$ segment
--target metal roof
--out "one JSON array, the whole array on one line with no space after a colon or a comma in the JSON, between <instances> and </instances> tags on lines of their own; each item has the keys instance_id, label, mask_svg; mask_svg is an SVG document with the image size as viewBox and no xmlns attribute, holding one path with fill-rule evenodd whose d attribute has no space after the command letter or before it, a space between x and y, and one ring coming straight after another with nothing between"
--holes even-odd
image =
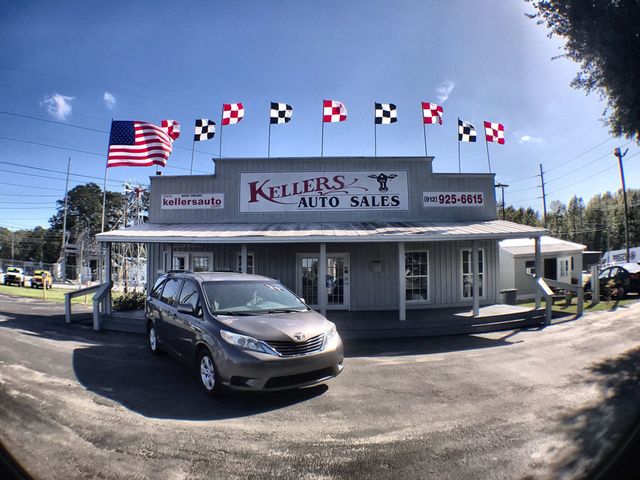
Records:
<instances>
[{"instance_id":1,"label":"metal roof","mask_svg":"<svg viewBox=\"0 0 640 480\"><path fill-rule=\"evenodd\" d=\"M541 254L549 254L571 252L581 252L587 249L585 245L574 243L546 235L541 237ZM500 249L509 253L514 256L526 256L535 254L534 247L534 243L533 239L521 238L519 239L508 239L500 242Z\"/></svg>"},{"instance_id":2,"label":"metal roof","mask_svg":"<svg viewBox=\"0 0 640 480\"><path fill-rule=\"evenodd\" d=\"M305 243L310 241L331 243L344 242L373 242L470 240L520 238L538 237L547 234L547 230L500 220L470 222L361 222L339 223L229 223L207 224L170 224L148 223L120 230L106 232L96 235L99 242L180 243Z\"/></svg>"}]
</instances>

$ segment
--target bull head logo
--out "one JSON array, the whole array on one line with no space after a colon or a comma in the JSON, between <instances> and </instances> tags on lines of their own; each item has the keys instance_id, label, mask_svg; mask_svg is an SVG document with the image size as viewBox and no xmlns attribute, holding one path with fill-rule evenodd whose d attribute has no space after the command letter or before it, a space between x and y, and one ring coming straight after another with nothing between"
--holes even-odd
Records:
<instances>
[{"instance_id":1,"label":"bull head logo","mask_svg":"<svg viewBox=\"0 0 640 480\"><path fill-rule=\"evenodd\" d=\"M379 184L379 191L384 192L388 191L388 189L387 184L388 180L396 178L398 176L395 174L391 174L387 175L383 173L379 173L381 174L372 174L367 177L371 178L376 180Z\"/></svg>"}]
</instances>

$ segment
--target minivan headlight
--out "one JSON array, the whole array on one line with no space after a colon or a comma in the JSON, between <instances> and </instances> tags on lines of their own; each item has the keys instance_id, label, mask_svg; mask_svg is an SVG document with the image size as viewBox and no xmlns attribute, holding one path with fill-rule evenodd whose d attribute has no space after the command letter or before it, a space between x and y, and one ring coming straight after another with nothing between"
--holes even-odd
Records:
<instances>
[{"instance_id":1,"label":"minivan headlight","mask_svg":"<svg viewBox=\"0 0 640 480\"><path fill-rule=\"evenodd\" d=\"M262 342L252 337L238 334L234 333L224 330L220 330L221 337L228 343L234 346L243 350L247 350L260 352L267 353L264 348Z\"/></svg>"},{"instance_id":2,"label":"minivan headlight","mask_svg":"<svg viewBox=\"0 0 640 480\"><path fill-rule=\"evenodd\" d=\"M337 333L337 329L335 324L333 322L327 321L328 326L327 327L325 331L325 337L328 339L332 337Z\"/></svg>"}]
</instances>

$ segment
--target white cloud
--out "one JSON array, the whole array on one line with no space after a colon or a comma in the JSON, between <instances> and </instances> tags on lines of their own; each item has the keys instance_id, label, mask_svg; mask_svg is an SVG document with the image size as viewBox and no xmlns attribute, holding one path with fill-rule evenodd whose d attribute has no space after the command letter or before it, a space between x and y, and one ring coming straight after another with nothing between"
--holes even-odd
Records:
<instances>
[{"instance_id":1,"label":"white cloud","mask_svg":"<svg viewBox=\"0 0 640 480\"><path fill-rule=\"evenodd\" d=\"M103 99L107 108L112 109L113 109L116 103L116 98L112 93L105 91L103 97Z\"/></svg>"},{"instance_id":2,"label":"white cloud","mask_svg":"<svg viewBox=\"0 0 640 480\"><path fill-rule=\"evenodd\" d=\"M45 106L49 113L59 120L65 120L72 114L72 108L71 101L75 99L75 97L66 96L55 92L53 95L46 96L40 104L41 106Z\"/></svg>"},{"instance_id":3,"label":"white cloud","mask_svg":"<svg viewBox=\"0 0 640 480\"><path fill-rule=\"evenodd\" d=\"M523 144L527 143L534 144L540 144L544 142L544 139L541 138L528 135L523 135L519 138L518 143Z\"/></svg>"},{"instance_id":4,"label":"white cloud","mask_svg":"<svg viewBox=\"0 0 640 480\"><path fill-rule=\"evenodd\" d=\"M436 88L437 98L440 103L444 103L449 97L455 87L455 83L449 80L445 80Z\"/></svg>"}]
</instances>

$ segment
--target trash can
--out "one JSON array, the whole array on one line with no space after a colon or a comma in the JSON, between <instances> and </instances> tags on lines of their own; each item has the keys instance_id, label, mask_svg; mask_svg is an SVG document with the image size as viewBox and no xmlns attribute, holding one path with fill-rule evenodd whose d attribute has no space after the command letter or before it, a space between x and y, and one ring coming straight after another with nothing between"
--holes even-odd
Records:
<instances>
[{"instance_id":1,"label":"trash can","mask_svg":"<svg viewBox=\"0 0 640 480\"><path fill-rule=\"evenodd\" d=\"M517 289L504 289L499 291L499 301L501 304L512 305L516 305L517 301Z\"/></svg>"}]
</instances>

